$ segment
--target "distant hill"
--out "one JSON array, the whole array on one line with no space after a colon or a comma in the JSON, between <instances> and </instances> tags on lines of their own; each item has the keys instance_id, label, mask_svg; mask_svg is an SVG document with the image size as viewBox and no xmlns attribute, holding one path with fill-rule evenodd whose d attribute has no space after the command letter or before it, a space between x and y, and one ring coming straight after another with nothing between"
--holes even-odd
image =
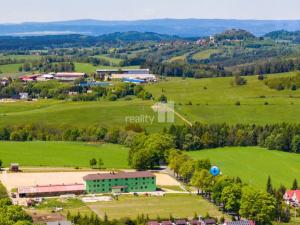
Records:
<instances>
[{"instance_id":1,"label":"distant hill","mask_svg":"<svg viewBox=\"0 0 300 225\"><path fill-rule=\"evenodd\" d=\"M264 20L244 20L200 19L157 19L155 20L121 21L82 20L57 22L37 23L7 24L0 24L0 35L34 35L57 34L77 34L94 35L94 36L118 32L126 32L130 31L145 32L151 32L172 35L177 35L183 37L196 37L207 36L222 32L229 29L242 29L250 32L257 36L262 36L269 32L284 29L290 31L300 30L300 20L284 20L280 21Z\"/></svg>"},{"instance_id":2,"label":"distant hill","mask_svg":"<svg viewBox=\"0 0 300 225\"><path fill-rule=\"evenodd\" d=\"M215 35L215 37L218 41L227 40L246 40L255 39L256 37L251 33L245 30L239 29L230 29L225 31L220 34Z\"/></svg>"},{"instance_id":3,"label":"distant hill","mask_svg":"<svg viewBox=\"0 0 300 225\"><path fill-rule=\"evenodd\" d=\"M149 32L143 32L145 33L137 32L126 32L122 33L118 32L116 33L108 34L97 36L92 36L76 34L64 35L54 35L32 36L26 36L22 37L18 36L0 36L0 50L20 50L41 49L45 48L66 47L84 47L95 46L96 44L105 42L108 43L129 42L142 41L150 41L179 40L184 39L177 36L174 36Z\"/></svg>"},{"instance_id":4,"label":"distant hill","mask_svg":"<svg viewBox=\"0 0 300 225\"><path fill-rule=\"evenodd\" d=\"M274 31L266 34L265 37L275 40L290 41L300 43L300 31L291 31L281 30L279 31Z\"/></svg>"}]
</instances>

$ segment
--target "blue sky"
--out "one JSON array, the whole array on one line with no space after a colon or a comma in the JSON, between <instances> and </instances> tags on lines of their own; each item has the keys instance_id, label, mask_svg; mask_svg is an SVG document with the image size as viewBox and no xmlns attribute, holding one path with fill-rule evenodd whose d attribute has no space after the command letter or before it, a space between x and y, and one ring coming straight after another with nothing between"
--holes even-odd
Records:
<instances>
[{"instance_id":1,"label":"blue sky","mask_svg":"<svg viewBox=\"0 0 300 225\"><path fill-rule=\"evenodd\" d=\"M54 21L80 19L122 20L150 19L157 18L197 18L250 19L300 19L300 0L0 0L0 23L15 23L27 21Z\"/></svg>"}]
</instances>

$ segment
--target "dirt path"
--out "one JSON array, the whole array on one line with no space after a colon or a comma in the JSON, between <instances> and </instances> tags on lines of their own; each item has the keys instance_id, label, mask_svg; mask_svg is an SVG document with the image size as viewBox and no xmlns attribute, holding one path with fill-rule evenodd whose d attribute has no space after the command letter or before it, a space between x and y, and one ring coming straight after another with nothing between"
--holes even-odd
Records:
<instances>
[{"instance_id":1,"label":"dirt path","mask_svg":"<svg viewBox=\"0 0 300 225\"><path fill-rule=\"evenodd\" d=\"M157 103L151 107L155 112L159 112L158 111L161 107L165 108L163 109L170 112L172 112L184 122L187 124L192 127L193 126L192 122L191 122L188 120L182 115L169 106L167 105L169 104Z\"/></svg>"}]
</instances>

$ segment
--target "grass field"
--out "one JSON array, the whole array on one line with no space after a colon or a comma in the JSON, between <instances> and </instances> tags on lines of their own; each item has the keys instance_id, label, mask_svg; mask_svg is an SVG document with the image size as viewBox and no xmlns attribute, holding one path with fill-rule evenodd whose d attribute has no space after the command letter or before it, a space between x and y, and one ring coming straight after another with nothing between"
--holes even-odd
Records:
<instances>
[{"instance_id":1,"label":"grass field","mask_svg":"<svg viewBox=\"0 0 300 225\"><path fill-rule=\"evenodd\" d=\"M123 168L128 168L127 157L128 153L128 149L120 145L106 144L101 145L70 142L0 142L0 159L4 162L4 166L9 166L10 163L17 162L22 166L63 167L78 167L89 168L89 160L93 158L102 158L104 163L104 168L114 168L118 169Z\"/></svg>"},{"instance_id":2,"label":"grass field","mask_svg":"<svg viewBox=\"0 0 300 225\"><path fill-rule=\"evenodd\" d=\"M273 185L279 187L280 183L284 185L288 188L290 188L294 179L300 177L300 155L298 154L267 150L259 147L230 147L226 148L222 148L189 152L188 155L195 159L205 158L209 158L213 164L219 166L223 174L231 176L239 176L243 181L260 188L265 188L268 176L270 175L272 179Z\"/></svg>"},{"instance_id":3,"label":"grass field","mask_svg":"<svg viewBox=\"0 0 300 225\"><path fill-rule=\"evenodd\" d=\"M102 100L103 101L85 102L70 102L51 100L42 100L35 102L24 102L24 101L12 103L0 103L0 125L11 125L33 123L62 126L63 125L72 125L80 127L84 127L92 125L99 125L110 128L117 128L124 127L128 121L127 118L135 118L139 119L141 126L145 127L151 131L161 131L163 127L169 124L157 123L157 117L155 113L151 108L154 102L135 99L130 101L120 100L113 102ZM149 120L147 121L143 120L143 116L149 116L154 119L153 123Z\"/></svg>"},{"instance_id":4,"label":"grass field","mask_svg":"<svg viewBox=\"0 0 300 225\"><path fill-rule=\"evenodd\" d=\"M145 216L147 213L150 219L156 219L159 214L159 218L169 218L171 214L175 218L192 218L195 213L205 216L207 212L212 216L221 217L222 215L217 209L217 208L200 197L194 195L184 194L169 194L159 197L151 197L141 196L137 197L131 196L120 196L118 201L93 203L87 205L95 212L100 216L103 217L105 213L107 214L110 219L116 219L124 217L129 217L134 218L138 215L144 214Z\"/></svg>"},{"instance_id":5,"label":"grass field","mask_svg":"<svg viewBox=\"0 0 300 225\"><path fill-rule=\"evenodd\" d=\"M9 64L5 65L0 65L0 71L3 73L15 73L19 72L19 67L23 64Z\"/></svg>"},{"instance_id":6,"label":"grass field","mask_svg":"<svg viewBox=\"0 0 300 225\"><path fill-rule=\"evenodd\" d=\"M221 52L219 51L221 50L213 49L207 49L209 50L200 51L196 53L191 57L196 60L201 60L210 58L211 55L217 53Z\"/></svg>"},{"instance_id":7,"label":"grass field","mask_svg":"<svg viewBox=\"0 0 300 225\"><path fill-rule=\"evenodd\" d=\"M109 61L109 62L114 65L118 65L124 60L117 58L113 58L107 55L101 54L102 55L95 56L95 57Z\"/></svg>"},{"instance_id":8,"label":"grass field","mask_svg":"<svg viewBox=\"0 0 300 225\"><path fill-rule=\"evenodd\" d=\"M168 60L170 62L181 61L185 61L187 56L189 53L186 53L186 54L178 56L173 57Z\"/></svg>"},{"instance_id":9,"label":"grass field","mask_svg":"<svg viewBox=\"0 0 300 225\"><path fill-rule=\"evenodd\" d=\"M0 53L0 60L5 59L23 60L30 60L28 61L38 60L42 58L42 56L38 55L1 55Z\"/></svg>"},{"instance_id":10,"label":"grass field","mask_svg":"<svg viewBox=\"0 0 300 225\"><path fill-rule=\"evenodd\" d=\"M248 82L245 86L231 86L232 77L224 78L212 78L195 80L191 78L189 79L171 78L167 81L163 81L156 84L147 86L147 90L151 92L155 97L159 97L162 93L167 96L169 101L175 101L175 110L192 122L197 121L204 123L229 123L233 124L238 123L255 123L260 124L284 122L295 123L299 123L300 121L300 90L295 91L289 90L279 91L268 88L263 82L258 80L256 76L246 77ZM241 105L236 107L235 103L239 101ZM283 76L293 75L296 73L288 73ZM269 105L264 105L266 101ZM192 105L187 104L191 101ZM281 76L279 75L271 75L274 76Z\"/></svg>"}]
</instances>

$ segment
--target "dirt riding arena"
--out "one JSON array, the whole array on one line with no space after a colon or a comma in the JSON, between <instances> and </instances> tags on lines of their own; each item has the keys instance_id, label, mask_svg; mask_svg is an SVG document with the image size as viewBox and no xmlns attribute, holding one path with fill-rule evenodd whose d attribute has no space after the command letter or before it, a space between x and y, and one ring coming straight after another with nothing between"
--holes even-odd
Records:
<instances>
[{"instance_id":1,"label":"dirt riding arena","mask_svg":"<svg viewBox=\"0 0 300 225\"><path fill-rule=\"evenodd\" d=\"M33 173L11 173L3 172L0 176L0 180L6 187L8 191L9 191L15 188L22 187L34 186L39 185L51 185L68 184L83 183L83 177L89 174L95 174L100 172L55 172ZM155 173L157 180L157 186L180 186L179 182L170 176L166 174L160 173Z\"/></svg>"}]
</instances>

